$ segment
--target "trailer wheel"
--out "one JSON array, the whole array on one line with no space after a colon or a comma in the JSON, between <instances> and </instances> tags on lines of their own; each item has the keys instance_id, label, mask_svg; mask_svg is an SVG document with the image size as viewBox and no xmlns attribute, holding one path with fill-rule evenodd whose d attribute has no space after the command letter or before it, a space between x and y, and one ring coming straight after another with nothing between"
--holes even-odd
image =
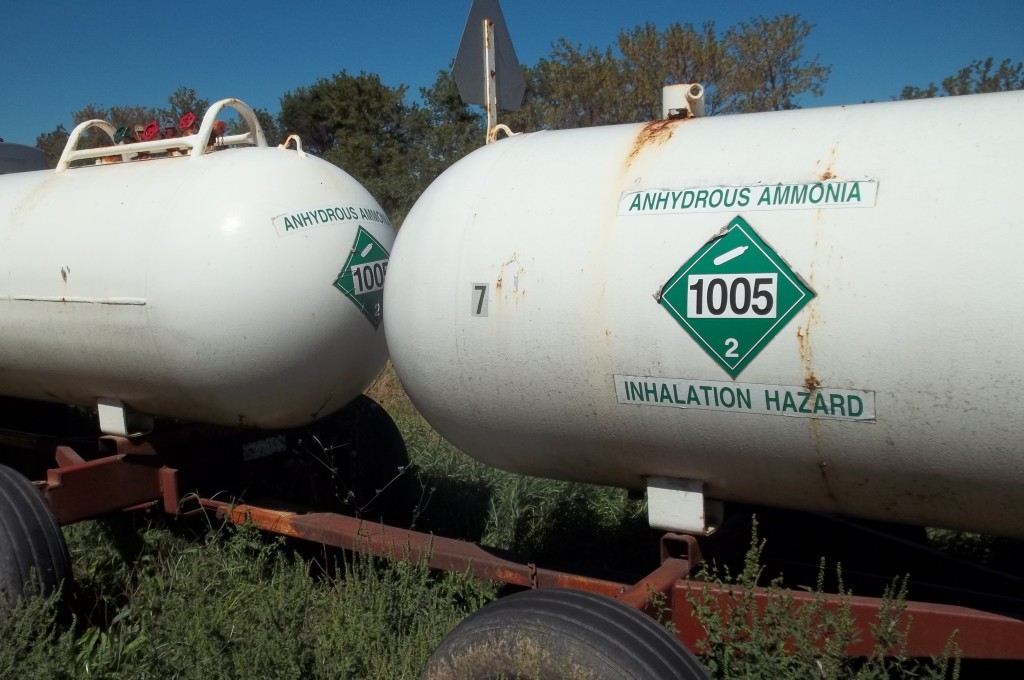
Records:
<instances>
[{"instance_id":1,"label":"trailer wheel","mask_svg":"<svg viewBox=\"0 0 1024 680\"><path fill-rule=\"evenodd\" d=\"M39 595L47 596L56 591L71 573L70 558L64 536L51 511L39 493L25 477L8 467L0 465L0 622L4 619L19 597Z\"/></svg>"},{"instance_id":2,"label":"trailer wheel","mask_svg":"<svg viewBox=\"0 0 1024 680\"><path fill-rule=\"evenodd\" d=\"M289 438L289 444L297 474L300 498L320 510L348 513L370 520L399 524L411 517L409 461L402 435L388 413L372 399L360 394L356 399L338 413L293 432Z\"/></svg>"},{"instance_id":3,"label":"trailer wheel","mask_svg":"<svg viewBox=\"0 0 1024 680\"><path fill-rule=\"evenodd\" d=\"M689 651L665 629L648 616L610 598L583 591L565 590L534 590L505 597L475 612L454 628L434 652L421 676L421 680L505 678L555 679L572 678L631 680L702 680L710 677Z\"/></svg>"}]
</instances>

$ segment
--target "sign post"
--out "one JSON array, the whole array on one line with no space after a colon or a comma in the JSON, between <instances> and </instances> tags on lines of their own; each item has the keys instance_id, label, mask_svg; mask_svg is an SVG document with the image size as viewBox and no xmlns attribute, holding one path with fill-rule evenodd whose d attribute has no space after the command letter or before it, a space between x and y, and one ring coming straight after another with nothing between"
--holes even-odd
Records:
<instances>
[{"instance_id":1,"label":"sign post","mask_svg":"<svg viewBox=\"0 0 1024 680\"><path fill-rule=\"evenodd\" d=\"M525 92L525 82L498 0L474 0L452 70L460 96L466 104L475 104L485 107L487 114L487 143L495 141L497 130L501 127L497 123L497 110L511 111L520 108Z\"/></svg>"}]
</instances>

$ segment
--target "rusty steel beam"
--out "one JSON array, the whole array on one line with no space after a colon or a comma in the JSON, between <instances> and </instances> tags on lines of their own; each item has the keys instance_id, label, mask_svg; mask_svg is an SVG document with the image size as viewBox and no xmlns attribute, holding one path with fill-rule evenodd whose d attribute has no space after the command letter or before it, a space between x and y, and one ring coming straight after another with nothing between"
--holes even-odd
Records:
<instances>
[{"instance_id":1,"label":"rusty steel beam","mask_svg":"<svg viewBox=\"0 0 1024 680\"><path fill-rule=\"evenodd\" d=\"M540 568L504 557L503 551L490 550L472 543L376 524L340 515L322 513L300 514L200 498L200 504L237 524L251 523L267 531L336 547L380 556L425 559L432 568L468 572L476 576L518 586L536 588L574 588L614 597L635 608L644 609L652 592L669 593L673 619L682 641L692 648L707 636L694 614L687 595L691 590L697 597L705 586L713 597L729 604L729 588L686 579L701 556L695 538L671 536L673 542L688 548L684 557L674 557L663 547L663 565L633 585ZM912 618L905 656L942 656L953 631L962 658L1024 660L1024 621L960 607L908 601L903 616ZM876 621L882 601L878 598L849 597L850 611L861 637L846 649L851 655L870 655L875 647L869 623ZM839 607L840 596L786 590L796 604L821 600L829 610ZM768 591L755 588L754 596L762 612L769 598Z\"/></svg>"},{"instance_id":2,"label":"rusty steel beam","mask_svg":"<svg viewBox=\"0 0 1024 680\"><path fill-rule=\"evenodd\" d=\"M433 568L471 573L478 577L530 588L569 588L582 589L614 597L629 590L627 584L541 568L507 558L504 551L488 549L473 543L401 529L332 513L317 513L301 514L246 505L237 505L205 498L199 501L202 506L237 524L251 523L266 531L344 549L380 556L424 560Z\"/></svg>"},{"instance_id":3,"label":"rusty steel beam","mask_svg":"<svg viewBox=\"0 0 1024 680\"><path fill-rule=\"evenodd\" d=\"M661 565L643 579L615 597L633 608L645 610L652 592L667 595L678 581L689 576L702 561L702 553L696 537L682 534L668 533L662 536L660 542L660 555Z\"/></svg>"},{"instance_id":4,"label":"rusty steel beam","mask_svg":"<svg viewBox=\"0 0 1024 680\"><path fill-rule=\"evenodd\" d=\"M942 656L951 639L956 645L962 659L1024 660L1024 621L1017 619L963 607L911 601L906 601L904 611L898 620L901 628L910 623L906 646L901 652L908 657ZM874 654L875 644L870 625L877 622L882 600L878 598L852 596L844 598L834 594L819 594L804 591L786 590L780 593L798 606L821 602L826 610L837 611L845 600L849 602L850 613L860 638L847 647L847 653L856 656L868 656ZM690 597L701 598L703 589L724 608L735 605L738 589L720 585L688 580L675 583L671 599L674 623L679 631L679 637L691 650L708 637L694 613ZM771 597L779 598L779 590L771 594L764 588L755 588L752 594L757 603L759 614L763 613Z\"/></svg>"},{"instance_id":5,"label":"rusty steel beam","mask_svg":"<svg viewBox=\"0 0 1024 680\"><path fill-rule=\"evenodd\" d=\"M107 513L151 503L163 498L163 487L168 478L173 478L173 470L155 464L152 458L131 457L121 454L84 462L70 447L57 447L55 454L60 467L48 469L46 481L38 483L59 524L67 524L100 516Z\"/></svg>"},{"instance_id":6,"label":"rusty steel beam","mask_svg":"<svg viewBox=\"0 0 1024 680\"><path fill-rule=\"evenodd\" d=\"M638 582L630 584L547 569L517 559L506 552L455 539L387 526L333 513L297 513L190 496L192 506L214 512L237 524L251 523L266 531L361 553L426 561L432 568L461 571L508 584L532 588L574 588L614 597L636 609L645 609L652 593L667 593L680 639L692 648L707 637L689 603L691 594L699 597L704 588L724 606L735 602L728 587L687 579L701 559L700 545L694 537L670 534L662 538L661 565ZM68 446L54 450L59 467L48 471L46 481L37 483L61 525L128 508L160 506L168 514L181 514L177 472L140 447L136 450L144 455L117 454L87 462ZM908 601L901 619L913 618L903 653L908 656L933 656L943 654L952 635L962 658L1024 660L1024 621L968 608ZM818 601L833 611L847 603L860 637L846 649L852 655L870 655L875 650L870 625L877 620L882 601L876 598L851 597L786 590L784 595L797 605ZM762 612L774 593L756 588L752 594ZM122 451L132 448L116 442Z\"/></svg>"}]
</instances>

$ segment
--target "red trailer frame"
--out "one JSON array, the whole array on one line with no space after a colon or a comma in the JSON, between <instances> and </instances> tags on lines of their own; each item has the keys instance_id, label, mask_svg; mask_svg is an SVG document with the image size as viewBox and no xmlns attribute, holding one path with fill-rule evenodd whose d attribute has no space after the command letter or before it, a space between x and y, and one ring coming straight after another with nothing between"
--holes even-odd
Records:
<instances>
[{"instance_id":1,"label":"red trailer frame","mask_svg":"<svg viewBox=\"0 0 1024 680\"><path fill-rule=\"evenodd\" d=\"M663 594L681 641L692 650L706 635L694 614L690 593L706 589L727 607L731 588L690 578L702 561L701 542L693 536L668 533L661 538L660 565L637 582L626 583L589 577L519 560L507 553L468 542L375 523L340 514L272 509L180 493L179 471L167 463L154 439L134 442L125 438L105 436L99 440L101 457L87 461L69 446L55 446L56 467L48 470L45 481L35 482L61 525L121 510L156 509L177 517L210 511L236 524L251 523L265 531L333 547L381 556L402 555L414 560L425 559L432 568L458 571L525 588L573 588L609 596L635 609L648 610L652 592ZM969 608L908 600L903 615L914 619L902 653L911 657L943 656L953 635L961 657L965 659L1024 660L1024 620ZM845 598L860 636L847 650L852 655L871 655L876 645L869 624L877 619L883 599L853 596ZM794 604L816 600L833 609L844 605L844 597L789 590ZM756 588L753 594L762 610L773 595L768 589ZM183 438L178 441L195 440L194 431Z\"/></svg>"}]
</instances>

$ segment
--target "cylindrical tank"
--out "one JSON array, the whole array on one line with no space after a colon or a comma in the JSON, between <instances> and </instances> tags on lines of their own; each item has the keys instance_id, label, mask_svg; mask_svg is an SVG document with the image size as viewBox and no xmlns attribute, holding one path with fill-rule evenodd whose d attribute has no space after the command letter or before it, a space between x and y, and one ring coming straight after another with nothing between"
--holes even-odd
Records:
<instances>
[{"instance_id":1,"label":"cylindrical tank","mask_svg":"<svg viewBox=\"0 0 1024 680\"><path fill-rule=\"evenodd\" d=\"M476 151L444 173L421 197L400 230L388 275L386 326L392 360L414 404L438 431L472 456L497 467L533 475L639 488L652 476L699 481L710 498L1024 536L1024 351L1024 222L1017 195L1024 173L1024 95L1018 92L542 132L511 137Z\"/></svg>"},{"instance_id":2,"label":"cylindrical tank","mask_svg":"<svg viewBox=\"0 0 1024 680\"><path fill-rule=\"evenodd\" d=\"M267 147L259 132L260 145L181 155L156 141L117 147L125 159L140 151L151 159L92 165L7 175L0 180L0 395L90 405L103 398L119 400L135 411L211 423L273 428L304 424L337 410L353 399L381 369L388 358L381 319L381 284L395 233L379 205L357 181L335 166L294 149Z\"/></svg>"}]
</instances>

